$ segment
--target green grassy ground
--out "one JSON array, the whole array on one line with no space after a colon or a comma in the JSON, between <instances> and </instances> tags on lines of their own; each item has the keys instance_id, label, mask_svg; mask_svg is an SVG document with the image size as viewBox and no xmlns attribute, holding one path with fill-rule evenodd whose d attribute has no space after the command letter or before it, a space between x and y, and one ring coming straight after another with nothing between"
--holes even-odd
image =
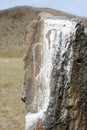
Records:
<instances>
[{"instance_id":1,"label":"green grassy ground","mask_svg":"<svg viewBox=\"0 0 87 130\"><path fill-rule=\"evenodd\" d=\"M24 130L24 120L25 110L25 106L20 99L21 97L21 87L23 80L23 63L21 58L0 58L0 130Z\"/></svg>"}]
</instances>

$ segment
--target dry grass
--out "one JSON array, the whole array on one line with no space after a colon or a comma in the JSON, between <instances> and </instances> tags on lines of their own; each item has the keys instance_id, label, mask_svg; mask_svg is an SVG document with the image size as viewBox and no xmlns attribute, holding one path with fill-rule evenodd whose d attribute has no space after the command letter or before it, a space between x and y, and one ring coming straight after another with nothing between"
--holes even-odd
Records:
<instances>
[{"instance_id":1,"label":"dry grass","mask_svg":"<svg viewBox=\"0 0 87 130\"><path fill-rule=\"evenodd\" d=\"M0 105L0 130L24 130L24 119L25 111L24 113L25 107L25 106L20 99L21 95L21 87L23 80L23 64L22 59L18 58L0 58L0 98L1 96Z\"/></svg>"}]
</instances>

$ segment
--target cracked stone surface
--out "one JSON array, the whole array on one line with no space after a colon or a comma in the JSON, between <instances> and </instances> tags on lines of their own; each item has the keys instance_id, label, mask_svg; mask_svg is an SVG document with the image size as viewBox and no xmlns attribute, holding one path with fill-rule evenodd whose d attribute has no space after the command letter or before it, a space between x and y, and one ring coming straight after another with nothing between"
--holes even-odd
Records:
<instances>
[{"instance_id":1,"label":"cracked stone surface","mask_svg":"<svg viewBox=\"0 0 87 130\"><path fill-rule=\"evenodd\" d=\"M26 121L25 130L87 130L87 32L86 28L84 31L84 26L82 22L78 19L71 19L64 17L53 16L53 15L44 12L39 14L38 19L37 19L33 21L27 26L25 34L24 61L24 80L22 88L22 100L25 102L26 106L27 113L25 119Z\"/></svg>"}]
</instances>

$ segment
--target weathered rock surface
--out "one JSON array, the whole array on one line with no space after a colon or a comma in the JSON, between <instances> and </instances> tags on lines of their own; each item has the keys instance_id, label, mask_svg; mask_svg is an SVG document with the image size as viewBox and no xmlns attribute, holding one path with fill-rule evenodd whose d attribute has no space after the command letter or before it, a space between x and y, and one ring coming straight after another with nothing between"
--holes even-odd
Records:
<instances>
[{"instance_id":1,"label":"weathered rock surface","mask_svg":"<svg viewBox=\"0 0 87 130\"><path fill-rule=\"evenodd\" d=\"M25 62L24 71L25 69L24 80L23 84L22 97L22 98L24 102L25 100L27 113L26 118L26 126L25 130L81 130L87 130L87 74L87 34L81 21L77 19L71 19L65 18L67 17L62 18L45 13L41 13L38 18L38 19L34 21L27 27L25 35L25 41L24 64Z\"/></svg>"}]
</instances>

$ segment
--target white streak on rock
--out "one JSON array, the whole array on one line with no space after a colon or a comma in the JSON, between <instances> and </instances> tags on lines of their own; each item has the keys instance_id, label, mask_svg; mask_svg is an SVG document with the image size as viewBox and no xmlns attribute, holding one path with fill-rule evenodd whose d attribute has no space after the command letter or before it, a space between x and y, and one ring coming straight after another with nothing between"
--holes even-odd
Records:
<instances>
[{"instance_id":1,"label":"white streak on rock","mask_svg":"<svg viewBox=\"0 0 87 130\"><path fill-rule=\"evenodd\" d=\"M39 120L40 118L41 120L44 115L44 113L47 109L49 104L50 96L50 88L51 74L53 67L53 61L56 57L56 52L60 50L60 61L57 67L57 69L60 69L62 61L64 60L63 54L67 51L70 44L71 40L74 41L75 35L75 30L72 24L73 23L68 20L61 20L55 19L57 20L51 19L48 19L44 20L44 30L43 34L42 49L42 53L41 66L40 71L36 77L36 81L38 81L42 83L42 90L43 95L39 95L42 97L41 102L41 106L39 106L38 111L37 113L28 113L26 116L26 130L27 130L32 126L36 124ZM72 67L71 64L72 60L70 59L67 66L65 69L66 69L66 74L68 78L68 79L70 83L70 72ZM73 53L72 45L71 44L70 51L70 56L68 57L72 58L71 57ZM60 33L62 32L62 41L60 46ZM46 36L49 35L49 38ZM68 39L68 42L65 41ZM35 89L37 87L36 85ZM35 98L36 100L36 97Z\"/></svg>"}]
</instances>

